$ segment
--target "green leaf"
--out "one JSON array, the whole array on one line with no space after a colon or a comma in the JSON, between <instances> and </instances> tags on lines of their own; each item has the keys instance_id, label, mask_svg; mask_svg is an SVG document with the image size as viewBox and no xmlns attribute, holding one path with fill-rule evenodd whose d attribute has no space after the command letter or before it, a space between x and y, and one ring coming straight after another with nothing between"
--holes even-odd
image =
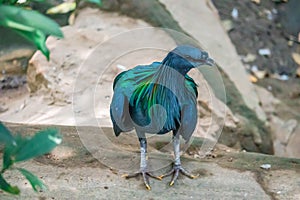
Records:
<instances>
[{"instance_id":1,"label":"green leaf","mask_svg":"<svg viewBox=\"0 0 300 200\"><path fill-rule=\"evenodd\" d=\"M31 10L27 10L19 7L3 5L0 5L0 25L7 26L7 27L19 29L20 27L18 26L14 26L15 24L20 25L31 28L36 30L40 30L42 32L46 35L52 35L61 38L63 37L63 35L58 24L56 22L49 18L43 15L36 11Z\"/></svg>"},{"instance_id":2,"label":"green leaf","mask_svg":"<svg viewBox=\"0 0 300 200\"><path fill-rule=\"evenodd\" d=\"M6 170L13 165L14 162L11 156L11 152L13 151L12 145L7 145L5 148L3 155L3 162L2 171L1 171L2 173Z\"/></svg>"},{"instance_id":3,"label":"green leaf","mask_svg":"<svg viewBox=\"0 0 300 200\"><path fill-rule=\"evenodd\" d=\"M0 0L1 5L2 3L5 4L12 5L16 4L18 0Z\"/></svg>"},{"instance_id":4,"label":"green leaf","mask_svg":"<svg viewBox=\"0 0 300 200\"><path fill-rule=\"evenodd\" d=\"M24 161L44 154L49 152L59 144L63 141L57 129L47 129L41 131L37 133L31 138L19 147L18 151L16 152L14 156L14 160L15 162Z\"/></svg>"},{"instance_id":5,"label":"green leaf","mask_svg":"<svg viewBox=\"0 0 300 200\"><path fill-rule=\"evenodd\" d=\"M5 127L1 121L0 122L0 143L10 144L14 144L13 143L15 144L15 139L14 138L9 130Z\"/></svg>"},{"instance_id":6,"label":"green leaf","mask_svg":"<svg viewBox=\"0 0 300 200\"><path fill-rule=\"evenodd\" d=\"M25 2L45 2L45 0L28 0Z\"/></svg>"},{"instance_id":7,"label":"green leaf","mask_svg":"<svg viewBox=\"0 0 300 200\"><path fill-rule=\"evenodd\" d=\"M99 6L101 6L102 2L101 0L85 0L85 1L96 4Z\"/></svg>"},{"instance_id":8,"label":"green leaf","mask_svg":"<svg viewBox=\"0 0 300 200\"><path fill-rule=\"evenodd\" d=\"M46 56L47 60L49 60L50 52L46 45L45 40L46 42L46 37L42 32L38 30L34 30L33 32L29 32L25 31L13 30L28 40L35 44L38 49Z\"/></svg>"},{"instance_id":9,"label":"green leaf","mask_svg":"<svg viewBox=\"0 0 300 200\"><path fill-rule=\"evenodd\" d=\"M30 138L26 137L22 137L21 135L17 135L15 138L16 143L14 144L9 144L5 146L3 156L3 162L2 173L9 168L14 164L15 155Z\"/></svg>"},{"instance_id":10,"label":"green leaf","mask_svg":"<svg viewBox=\"0 0 300 200\"><path fill-rule=\"evenodd\" d=\"M27 10L19 7L3 5L0 5L0 26L4 26L10 28L28 40L36 45L38 49L42 51L49 61L49 51L45 43L47 35L52 35L62 39L63 35L61 31L59 26L56 22L45 16L35 11L31 10Z\"/></svg>"},{"instance_id":11,"label":"green leaf","mask_svg":"<svg viewBox=\"0 0 300 200\"><path fill-rule=\"evenodd\" d=\"M38 192L38 189L42 190L46 190L47 188L45 184L36 176L27 170L22 168L17 168L25 177L30 183L33 189L37 192Z\"/></svg>"},{"instance_id":12,"label":"green leaf","mask_svg":"<svg viewBox=\"0 0 300 200\"><path fill-rule=\"evenodd\" d=\"M0 175L0 189L2 189L2 190L12 194L15 194L16 195L20 193L20 191L18 187L14 186L12 186L6 182L6 181L3 177L1 173Z\"/></svg>"}]
</instances>

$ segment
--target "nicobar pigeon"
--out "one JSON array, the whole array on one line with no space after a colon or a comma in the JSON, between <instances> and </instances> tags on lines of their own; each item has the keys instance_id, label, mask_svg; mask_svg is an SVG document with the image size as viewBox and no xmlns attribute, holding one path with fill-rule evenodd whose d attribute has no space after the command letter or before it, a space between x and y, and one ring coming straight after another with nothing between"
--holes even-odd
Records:
<instances>
[{"instance_id":1,"label":"nicobar pigeon","mask_svg":"<svg viewBox=\"0 0 300 200\"><path fill-rule=\"evenodd\" d=\"M192 46L186 45L182 45L169 52L162 62L154 62L149 65L137 66L134 68L120 73L115 79L113 83L113 96L110 108L110 113L115 135L119 136L121 132L126 132L135 130L140 143L140 172L125 176L128 178L142 174L144 183L147 189L150 190L149 177L160 179L169 175L173 175L170 185L172 186L180 173L190 178L196 177L187 171L181 166L180 155L180 135L186 142L190 139L196 126L197 120L197 86L194 80L186 74L193 68L205 65L214 66L214 61L208 55L208 53ZM172 131L173 135L172 139L175 157L172 169L167 173L158 177L149 172L147 165L147 142L145 134L165 134Z\"/></svg>"}]
</instances>

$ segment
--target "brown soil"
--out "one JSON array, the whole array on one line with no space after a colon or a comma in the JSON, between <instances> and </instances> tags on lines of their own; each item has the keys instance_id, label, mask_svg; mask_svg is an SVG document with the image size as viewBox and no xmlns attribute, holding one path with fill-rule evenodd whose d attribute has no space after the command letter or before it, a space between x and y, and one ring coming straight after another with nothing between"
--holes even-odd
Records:
<instances>
[{"instance_id":1,"label":"brown soil","mask_svg":"<svg viewBox=\"0 0 300 200\"><path fill-rule=\"evenodd\" d=\"M249 64L252 66L255 65L262 70L266 70L271 73L285 74L295 78L295 72L298 67L291 57L292 52L299 51L299 43L294 42L289 44L289 40L286 31L283 27L285 27L283 23L288 23L282 20L283 17L286 12L298 12L293 10L286 10L289 8L287 3L283 3L277 4L272 1L263 1L258 5L249 0L245 1L228 0L222 1L213 0L216 7L222 20L231 20L233 24L233 29L228 33L237 50L239 55L244 55L245 56L250 53L256 55L257 59ZM258 49L267 48L271 50L271 56L262 56L258 54ZM235 7L238 11L238 18L234 20L230 13ZM295 26L300 27L296 23Z\"/></svg>"},{"instance_id":2,"label":"brown soil","mask_svg":"<svg viewBox=\"0 0 300 200\"><path fill-rule=\"evenodd\" d=\"M300 30L300 24L293 24L291 19L285 18L288 15L298 19L300 14L292 7L296 2L292 0L287 3L274 3L274 1L263 1L258 5L250 1L226 0L222 1L212 0L218 10L221 20L231 20L233 23L233 29L228 34L235 46L239 55L244 56L250 53L256 55L256 60L247 64L251 66L255 65L261 70L266 70L270 77L276 74L280 75L285 74L289 76L289 81L283 81L268 77L258 80L257 84L269 90L274 96L282 101L283 105L279 105L275 113L284 119L296 118L299 122L300 112L300 80L296 73L298 66L291 56L293 52L300 52L300 44L292 40L295 38L295 30ZM271 56L267 57L258 54L258 50L262 48L269 48L271 51ZM231 13L234 8L238 10L239 14L236 20L232 18ZM268 19L268 12L272 13L273 20Z\"/></svg>"}]
</instances>

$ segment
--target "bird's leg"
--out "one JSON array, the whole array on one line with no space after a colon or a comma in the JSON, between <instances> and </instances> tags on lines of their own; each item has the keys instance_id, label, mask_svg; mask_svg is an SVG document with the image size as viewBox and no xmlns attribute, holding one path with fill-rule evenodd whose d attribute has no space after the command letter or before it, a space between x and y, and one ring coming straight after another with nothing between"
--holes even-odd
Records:
<instances>
[{"instance_id":1,"label":"bird's leg","mask_svg":"<svg viewBox=\"0 0 300 200\"><path fill-rule=\"evenodd\" d=\"M136 173L123 175L123 177L128 178L137 177L135 176L142 175L144 183L147 189L150 190L151 188L149 182L149 177L155 178L161 180L161 178L153 175L153 174L148 171L147 164L147 141L145 137L141 137L143 138L139 138L140 146L140 171Z\"/></svg>"},{"instance_id":2,"label":"bird's leg","mask_svg":"<svg viewBox=\"0 0 300 200\"><path fill-rule=\"evenodd\" d=\"M179 173L179 172L188 177L192 179L193 179L199 176L193 175L182 167L181 165L180 156L180 143L179 134L173 136L173 144L174 152L175 160L174 158L173 168L169 172L165 174L160 176L160 178L163 178L169 176L173 174L172 181L171 179L170 186L174 185L174 184L178 177Z\"/></svg>"}]
</instances>

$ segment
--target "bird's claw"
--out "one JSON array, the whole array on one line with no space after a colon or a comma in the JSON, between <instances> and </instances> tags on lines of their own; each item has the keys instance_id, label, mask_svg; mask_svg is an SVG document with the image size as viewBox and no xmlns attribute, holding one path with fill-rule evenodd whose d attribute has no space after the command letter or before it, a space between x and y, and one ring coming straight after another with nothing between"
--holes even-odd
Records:
<instances>
[{"instance_id":1,"label":"bird's claw","mask_svg":"<svg viewBox=\"0 0 300 200\"><path fill-rule=\"evenodd\" d=\"M180 166L182 165L174 165L172 169L167 173L163 175L159 176L159 178L163 179L165 177L169 176L173 174L172 180L171 181L169 185L172 186L173 186L178 177L179 173L180 173L192 179L194 179L198 177L200 175L194 175L189 172L182 167Z\"/></svg>"},{"instance_id":2,"label":"bird's claw","mask_svg":"<svg viewBox=\"0 0 300 200\"><path fill-rule=\"evenodd\" d=\"M142 170L141 171L136 173L130 174L123 174L122 177L127 179L139 176L140 175L142 175L143 179L143 181L147 190L151 190L150 184L149 181L149 177L154 178L160 180L162 180L162 178L156 176L149 172Z\"/></svg>"}]
</instances>

